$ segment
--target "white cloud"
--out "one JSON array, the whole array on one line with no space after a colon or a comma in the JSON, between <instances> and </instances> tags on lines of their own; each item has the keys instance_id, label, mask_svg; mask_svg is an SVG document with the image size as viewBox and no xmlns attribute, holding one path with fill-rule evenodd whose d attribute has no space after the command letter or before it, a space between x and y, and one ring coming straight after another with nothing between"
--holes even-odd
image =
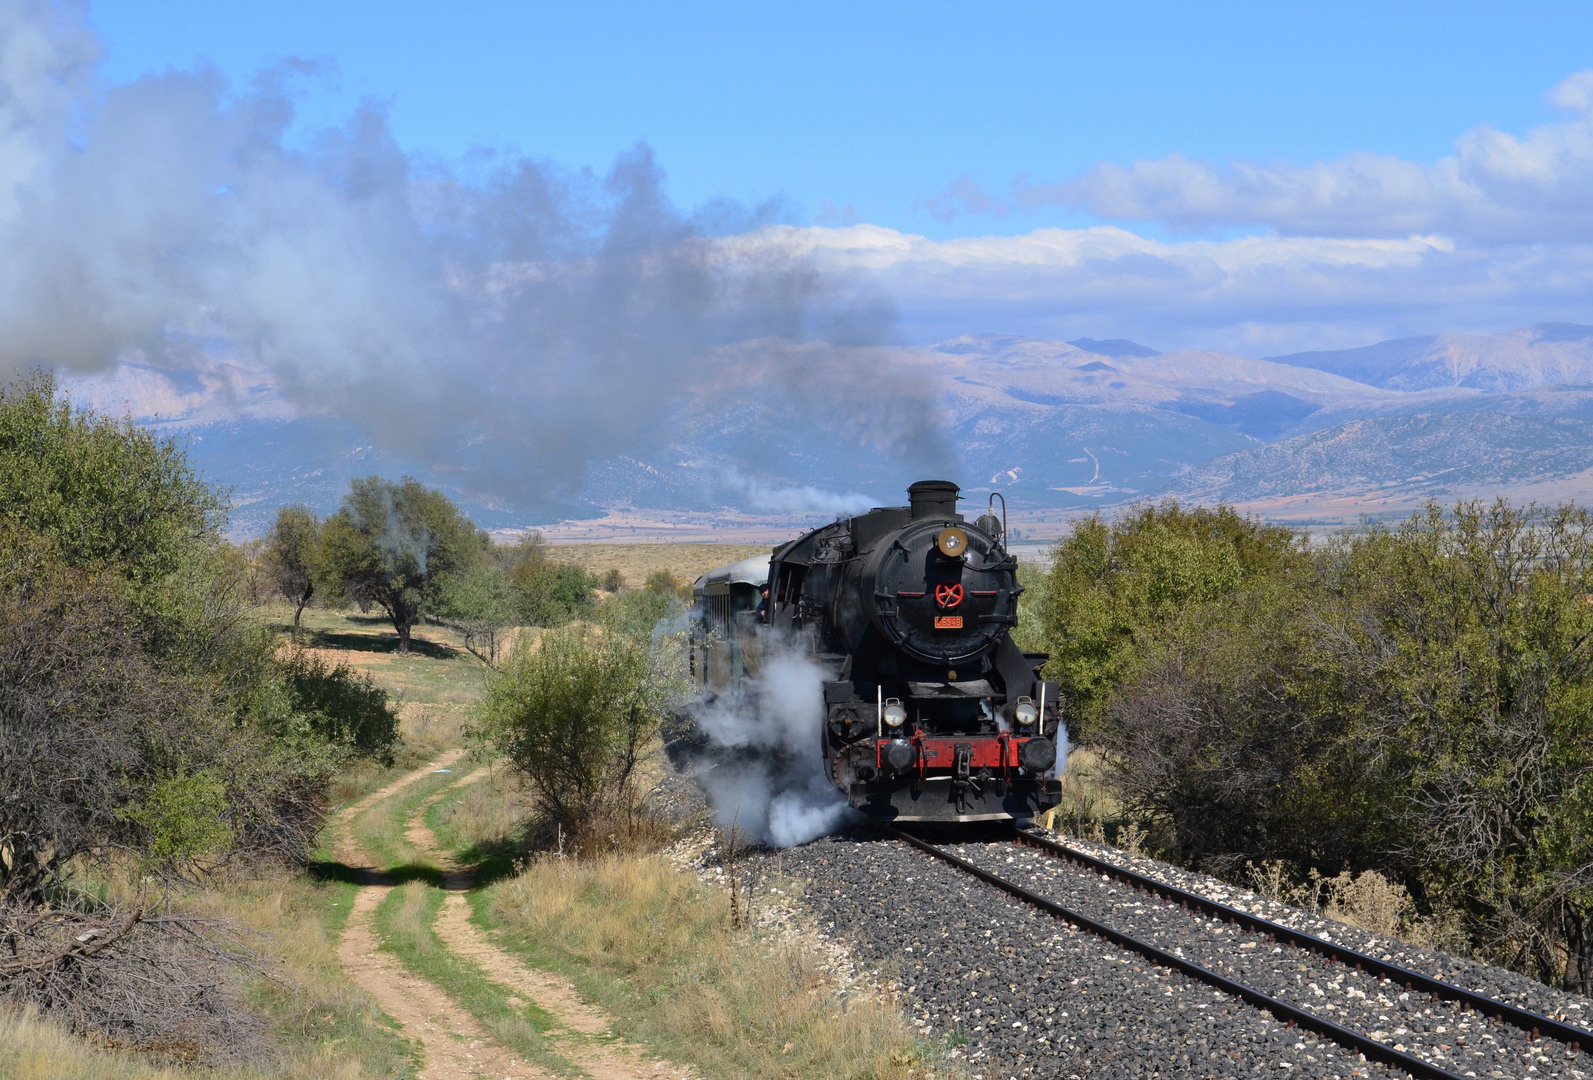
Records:
<instances>
[{"instance_id":1,"label":"white cloud","mask_svg":"<svg viewBox=\"0 0 1593 1080\"><path fill-rule=\"evenodd\" d=\"M745 255L761 243L809 256L830 278L861 277L894 297L905 332L924 343L969 332L1025 333L1052 337L1125 336L1170 348L1194 345L1260 355L1310 348L1365 344L1387 337L1454 329L1494 331L1541 320L1593 321L1593 246L1545 244L1483 247L1433 235L1380 238L1255 236L1224 240L1158 241L1112 225L1075 229L1041 228L1020 236L987 236L940 240L870 225L845 228L771 227L726 243Z\"/></svg>"},{"instance_id":2,"label":"white cloud","mask_svg":"<svg viewBox=\"0 0 1593 1080\"><path fill-rule=\"evenodd\" d=\"M1547 94L1547 101L1567 115L1517 136L1482 124L1459 137L1454 154L1429 165L1389 155L1355 152L1336 160L1306 164L1236 161L1223 164L1193 160L1179 154L1125 165L1104 162L1078 178L1056 184L1014 183L1009 201L1031 209L1055 203L1080 208L1105 219L1155 221L1180 229L1259 225L1292 235L1401 237L1413 233L1438 233L1477 243L1508 244L1593 239L1593 70L1570 75ZM971 198L955 187L942 194L974 214L999 201L978 192Z\"/></svg>"}]
</instances>

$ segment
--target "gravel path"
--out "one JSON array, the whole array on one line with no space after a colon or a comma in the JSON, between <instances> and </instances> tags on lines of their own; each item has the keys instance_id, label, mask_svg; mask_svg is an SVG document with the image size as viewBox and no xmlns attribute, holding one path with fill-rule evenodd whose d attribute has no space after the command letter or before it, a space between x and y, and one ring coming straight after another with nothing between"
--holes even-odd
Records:
<instances>
[{"instance_id":1,"label":"gravel path","mask_svg":"<svg viewBox=\"0 0 1593 1080\"><path fill-rule=\"evenodd\" d=\"M974 1080L1020 1077L1237 1077L1242 1076L1389 1077L1388 1069L1273 1021L1268 1015L1066 925L922 853L864 830L825 838L800 848L747 860L771 873L779 857L786 874L807 879L802 903L819 924L849 944L857 958L877 963L897 979L926 1038L962 1045Z\"/></svg>"},{"instance_id":2,"label":"gravel path","mask_svg":"<svg viewBox=\"0 0 1593 1080\"><path fill-rule=\"evenodd\" d=\"M1010 842L955 844L950 850L969 861L1063 905L1252 986L1460 1074L1494 1077L1562 1076L1574 1080L1588 1071L1589 1061L1551 1040L1530 1041L1527 1033L1446 1002L1433 1002L1378 977L1200 915L1045 853ZM1495 994L1501 972L1483 968L1490 976L1482 992ZM1231 892L1223 902L1250 910L1256 906ZM1340 930L1339 923L1312 927L1318 935ZM1341 931L1333 939L1355 947ZM1380 956L1388 952L1388 941L1378 941Z\"/></svg>"}]
</instances>

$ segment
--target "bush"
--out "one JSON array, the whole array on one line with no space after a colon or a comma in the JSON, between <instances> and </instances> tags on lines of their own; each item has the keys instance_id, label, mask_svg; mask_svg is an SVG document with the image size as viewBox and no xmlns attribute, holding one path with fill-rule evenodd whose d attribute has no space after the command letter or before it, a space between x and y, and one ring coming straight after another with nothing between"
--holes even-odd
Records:
<instances>
[{"instance_id":1,"label":"bush","mask_svg":"<svg viewBox=\"0 0 1593 1080\"><path fill-rule=\"evenodd\" d=\"M196 477L178 445L56 400L52 379L38 374L0 393L0 723L0 895L37 901L53 894L73 859L122 850L163 864L244 851L302 860L319 821L336 755L320 742L298 738L270 636L249 618L250 561L221 538L224 498Z\"/></svg>"},{"instance_id":2,"label":"bush","mask_svg":"<svg viewBox=\"0 0 1593 1080\"><path fill-rule=\"evenodd\" d=\"M490 682L475 731L535 783L534 799L543 835L558 831L579 850L621 845L642 823L637 819L641 798L636 770L644 755L655 746L658 728L672 685L648 640L572 626L544 632L535 647L517 649Z\"/></svg>"},{"instance_id":3,"label":"bush","mask_svg":"<svg viewBox=\"0 0 1593 1080\"><path fill-rule=\"evenodd\" d=\"M1110 692L1100 740L1112 758L1114 785L1128 812L1153 822L1177 857L1233 870L1241 860L1285 860L1297 874L1377 871L1408 892L1417 911L1435 925L1461 925L1477 954L1583 993L1593 984L1593 829L1593 624L1593 515L1574 507L1514 509L1502 503L1426 509L1394 529L1370 525L1337 538L1282 574L1252 576L1218 597L1193 595L1164 615L1156 632L1140 636L1124 681Z\"/></svg>"},{"instance_id":4,"label":"bush","mask_svg":"<svg viewBox=\"0 0 1593 1080\"><path fill-rule=\"evenodd\" d=\"M515 595L515 608L522 626L555 627L590 615L594 607L594 592L600 583L579 566L555 562L547 557L545 545L538 533L532 535L504 555L507 564L506 575Z\"/></svg>"},{"instance_id":5,"label":"bush","mask_svg":"<svg viewBox=\"0 0 1593 1080\"><path fill-rule=\"evenodd\" d=\"M653 637L660 627L668 628L676 624L685 610L683 602L673 593L637 589L624 591L606 600L599 614L600 625L617 633L644 640Z\"/></svg>"},{"instance_id":6,"label":"bush","mask_svg":"<svg viewBox=\"0 0 1593 1080\"><path fill-rule=\"evenodd\" d=\"M1142 506L1109 524L1098 515L1079 523L1054 549L1045 591L1044 631L1051 657L1045 673L1060 682L1068 707L1072 737L1089 739L1106 717L1106 707L1115 690L1133 677L1173 620L1188 607L1214 601L1253 579L1287 572L1304 560L1302 542L1292 531L1243 517L1228 507L1186 509L1171 501Z\"/></svg>"},{"instance_id":7,"label":"bush","mask_svg":"<svg viewBox=\"0 0 1593 1080\"><path fill-rule=\"evenodd\" d=\"M200 694L150 660L141 647L138 619L115 578L76 571L53 556L54 542L14 528L0 529L0 792L0 900L40 900L60 881L73 859L110 846L136 844L140 829L128 816L162 777L188 756L204 757L207 747L195 741L202 719Z\"/></svg>"},{"instance_id":8,"label":"bush","mask_svg":"<svg viewBox=\"0 0 1593 1080\"><path fill-rule=\"evenodd\" d=\"M385 764L392 764L392 748L398 739L399 718L386 690L376 686L368 674L358 674L343 661L333 664L318 656L295 650L280 666L289 693L293 712L317 739L346 748L360 756L376 758Z\"/></svg>"},{"instance_id":9,"label":"bush","mask_svg":"<svg viewBox=\"0 0 1593 1080\"><path fill-rule=\"evenodd\" d=\"M115 421L84 410L75 412L65 398L58 399L53 375L38 372L9 387L0 386L0 519L51 542L57 555L73 566L90 573L112 570L131 585L136 608L160 608L158 594L199 555L215 545L226 517L227 497L198 478L176 440L160 439L127 421Z\"/></svg>"}]
</instances>

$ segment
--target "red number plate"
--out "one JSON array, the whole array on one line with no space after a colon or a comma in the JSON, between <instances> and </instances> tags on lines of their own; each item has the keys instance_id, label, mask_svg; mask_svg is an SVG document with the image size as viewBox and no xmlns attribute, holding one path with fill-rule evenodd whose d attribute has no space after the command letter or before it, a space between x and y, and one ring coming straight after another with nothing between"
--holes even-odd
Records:
<instances>
[{"instance_id":1,"label":"red number plate","mask_svg":"<svg viewBox=\"0 0 1593 1080\"><path fill-rule=\"evenodd\" d=\"M939 629L963 629L963 616L936 616L934 619L934 628Z\"/></svg>"}]
</instances>

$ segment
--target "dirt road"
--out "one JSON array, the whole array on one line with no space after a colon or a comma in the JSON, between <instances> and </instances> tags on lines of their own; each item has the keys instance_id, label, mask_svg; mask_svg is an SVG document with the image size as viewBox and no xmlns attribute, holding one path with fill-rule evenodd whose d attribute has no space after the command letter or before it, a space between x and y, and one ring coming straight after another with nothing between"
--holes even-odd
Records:
<instances>
[{"instance_id":1,"label":"dirt road","mask_svg":"<svg viewBox=\"0 0 1593 1080\"><path fill-rule=\"evenodd\" d=\"M423 1080L527 1080L565 1074L563 1069L550 1071L495 1043L475 1016L439 986L409 970L384 946L375 911L397 883L357 839L356 822L412 785L453 766L464 757L464 750L453 750L343 810L334 820L336 854L361 883L338 953L343 967L420 1046ZM408 844L442 875L443 902L432 929L448 951L483 973L482 978L505 994L509 1006L554 1020L537 1031L574 1070L597 1080L681 1080L691 1075L691 1069L653 1058L641 1047L623 1042L613 1035L611 1018L579 994L566 980L530 967L492 941L487 932L471 920L467 893L476 886L476 868L455 862L423 821L426 810L461 787L481 779L483 770L458 774L449 784L417 803L397 826Z\"/></svg>"}]
</instances>

